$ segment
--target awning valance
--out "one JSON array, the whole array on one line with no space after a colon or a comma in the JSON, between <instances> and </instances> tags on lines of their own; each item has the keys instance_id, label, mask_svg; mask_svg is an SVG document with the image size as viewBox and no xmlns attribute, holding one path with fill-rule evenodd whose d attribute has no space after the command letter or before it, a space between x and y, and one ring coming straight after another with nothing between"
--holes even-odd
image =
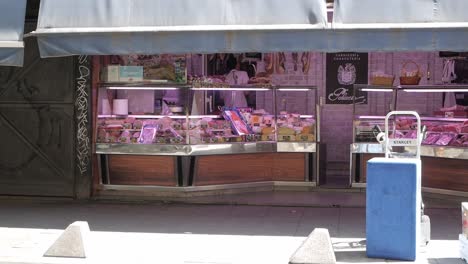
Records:
<instances>
[{"instance_id":1,"label":"awning valance","mask_svg":"<svg viewBox=\"0 0 468 264\"><path fill-rule=\"evenodd\" d=\"M4 0L0 2L0 66L23 66L24 49L23 36L26 8L26 0Z\"/></svg>"},{"instance_id":2,"label":"awning valance","mask_svg":"<svg viewBox=\"0 0 468 264\"><path fill-rule=\"evenodd\" d=\"M333 22L332 27L334 48L339 50L366 51L404 51L408 50L433 51L445 50L460 51L468 51L468 3L468 1L464 0L371 0L335 0Z\"/></svg>"},{"instance_id":3,"label":"awning valance","mask_svg":"<svg viewBox=\"0 0 468 264\"><path fill-rule=\"evenodd\" d=\"M176 0L41 0L38 25L37 30L33 33L38 39L41 57L63 56L83 54L90 55L123 54L189 53L241 52L303 50L323 49L327 47L327 39L319 36L324 34L327 24L326 5L324 0L314 0Z\"/></svg>"}]
</instances>

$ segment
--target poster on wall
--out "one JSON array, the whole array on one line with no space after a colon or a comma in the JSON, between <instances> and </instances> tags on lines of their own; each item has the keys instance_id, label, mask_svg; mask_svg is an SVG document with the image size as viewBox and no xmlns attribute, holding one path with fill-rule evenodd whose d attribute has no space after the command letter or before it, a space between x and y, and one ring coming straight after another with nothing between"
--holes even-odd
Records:
<instances>
[{"instance_id":1,"label":"poster on wall","mask_svg":"<svg viewBox=\"0 0 468 264\"><path fill-rule=\"evenodd\" d=\"M342 53L327 53L326 58L326 104L353 104L353 84L367 84L368 80L368 53L362 53L344 52ZM367 92L356 91L356 94L354 99L356 104L367 104Z\"/></svg>"}]
</instances>

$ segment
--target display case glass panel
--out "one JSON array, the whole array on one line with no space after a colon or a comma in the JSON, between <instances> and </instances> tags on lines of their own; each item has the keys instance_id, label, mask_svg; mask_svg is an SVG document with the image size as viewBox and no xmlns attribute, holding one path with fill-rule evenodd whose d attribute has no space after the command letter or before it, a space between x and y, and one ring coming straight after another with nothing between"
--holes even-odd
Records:
<instances>
[{"instance_id":1,"label":"display case glass panel","mask_svg":"<svg viewBox=\"0 0 468 264\"><path fill-rule=\"evenodd\" d=\"M127 143L150 144L185 144L187 141L187 122L186 107L189 96L189 88L181 86L160 86L138 83L131 84L103 83L99 89L97 136L97 143Z\"/></svg>"},{"instance_id":2,"label":"display case glass panel","mask_svg":"<svg viewBox=\"0 0 468 264\"><path fill-rule=\"evenodd\" d=\"M415 111L420 114L423 126L426 132L422 145L428 146L451 147L468 147L468 106L457 105L455 99L451 102L447 98L458 92L468 89L458 85L454 86L435 86L405 86L374 89L371 86L359 88L377 93L391 90L395 98L395 109L402 111ZM356 143L377 142L374 131L379 128L384 131L384 120L385 116L357 115L354 121L354 140ZM411 117L399 117L390 123L390 129L389 133L392 137L401 138L416 138L416 120Z\"/></svg>"},{"instance_id":3,"label":"display case glass panel","mask_svg":"<svg viewBox=\"0 0 468 264\"><path fill-rule=\"evenodd\" d=\"M208 87L205 85L196 85L191 89L193 92L193 101L190 122L190 131L189 144L237 143L274 141L275 124L273 114L258 106L256 100L257 97L269 97L273 98L274 91L272 87L238 86L221 85L223 87ZM204 105L197 110L193 106L194 104ZM254 102L248 102L248 97L254 97ZM199 102L196 100L197 96L203 98ZM269 101L269 108L272 108L273 102ZM193 115L196 113L204 112L202 115Z\"/></svg>"},{"instance_id":4,"label":"display case glass panel","mask_svg":"<svg viewBox=\"0 0 468 264\"><path fill-rule=\"evenodd\" d=\"M317 127L317 118L318 114L317 107L317 89L310 87L279 87L276 92L277 126L277 138L278 142L316 142L318 138Z\"/></svg>"}]
</instances>

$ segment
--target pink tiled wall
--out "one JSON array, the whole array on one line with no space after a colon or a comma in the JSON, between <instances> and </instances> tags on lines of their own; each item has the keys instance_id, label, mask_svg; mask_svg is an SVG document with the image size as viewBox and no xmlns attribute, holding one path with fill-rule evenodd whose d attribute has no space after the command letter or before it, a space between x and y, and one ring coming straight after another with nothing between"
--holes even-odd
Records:
<instances>
[{"instance_id":1,"label":"pink tiled wall","mask_svg":"<svg viewBox=\"0 0 468 264\"><path fill-rule=\"evenodd\" d=\"M350 151L349 147L353 140L352 135L353 105L327 105L323 104L321 108L321 141L327 143L327 160L333 162L349 163ZM378 53L369 53L369 79L372 72L379 71L395 75L395 85L399 84L399 77L403 63L408 60L414 61L418 65L423 76L419 84L436 84L441 82L443 60L438 57L436 53L424 52ZM324 97L326 84L325 75L325 53L310 53L312 65L308 75L304 75L298 72L294 72L291 55L287 53L286 73L281 75L274 74L272 79L275 84L284 85L314 85L318 86L319 97ZM405 110L414 110L424 115L430 115L433 111L441 106L442 100L440 94L417 93L399 93L398 109ZM391 93L368 93L369 103L356 108L356 113L362 115L384 115L389 111L392 98ZM306 97L300 93L289 93L283 96L288 100L287 111L306 112L310 109L299 108L306 105ZM262 97L259 93L258 106L268 108L269 96ZM414 70L412 65L408 65L408 71ZM310 102L314 100L312 95ZM280 110L282 105L278 105Z\"/></svg>"}]
</instances>

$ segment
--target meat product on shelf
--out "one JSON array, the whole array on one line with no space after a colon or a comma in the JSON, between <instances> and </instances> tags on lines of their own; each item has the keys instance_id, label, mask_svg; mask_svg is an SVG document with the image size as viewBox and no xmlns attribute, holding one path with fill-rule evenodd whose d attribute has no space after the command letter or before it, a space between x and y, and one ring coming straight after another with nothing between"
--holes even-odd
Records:
<instances>
[{"instance_id":1,"label":"meat product on shelf","mask_svg":"<svg viewBox=\"0 0 468 264\"><path fill-rule=\"evenodd\" d=\"M286 70L285 64L286 60L286 56L284 52L279 52L278 54L277 52L277 56L276 73L279 74L284 74Z\"/></svg>"},{"instance_id":2,"label":"meat product on shelf","mask_svg":"<svg viewBox=\"0 0 468 264\"><path fill-rule=\"evenodd\" d=\"M468 125L454 124L448 124L428 123L423 124L426 125L427 129L427 131L435 132L439 132L450 133L448 132L457 133L468 133Z\"/></svg>"},{"instance_id":3,"label":"meat product on shelf","mask_svg":"<svg viewBox=\"0 0 468 264\"><path fill-rule=\"evenodd\" d=\"M267 84L271 83L271 79L267 77L252 77L249 81L248 83L251 84Z\"/></svg>"},{"instance_id":4,"label":"meat product on shelf","mask_svg":"<svg viewBox=\"0 0 468 264\"><path fill-rule=\"evenodd\" d=\"M250 127L246 122L243 117L239 112L237 109L225 109L223 112L223 117L227 120L231 122L233 131L234 131L236 135L242 135L253 134L253 132Z\"/></svg>"},{"instance_id":5,"label":"meat product on shelf","mask_svg":"<svg viewBox=\"0 0 468 264\"><path fill-rule=\"evenodd\" d=\"M447 146L456 136L456 134L448 133L443 133L435 143L435 145L443 146Z\"/></svg>"},{"instance_id":6,"label":"meat product on shelf","mask_svg":"<svg viewBox=\"0 0 468 264\"><path fill-rule=\"evenodd\" d=\"M440 134L438 133L429 133L425 139L423 140L422 144L429 145L435 144L439 139L440 138Z\"/></svg>"},{"instance_id":7,"label":"meat product on shelf","mask_svg":"<svg viewBox=\"0 0 468 264\"><path fill-rule=\"evenodd\" d=\"M464 135L463 134L460 138L460 142L461 146L466 147L468 147L468 134Z\"/></svg>"},{"instance_id":8,"label":"meat product on shelf","mask_svg":"<svg viewBox=\"0 0 468 264\"><path fill-rule=\"evenodd\" d=\"M153 143L155 136L160 125L146 124L144 124L140 136L138 140L138 143L145 144L149 144Z\"/></svg>"},{"instance_id":9,"label":"meat product on shelf","mask_svg":"<svg viewBox=\"0 0 468 264\"><path fill-rule=\"evenodd\" d=\"M310 63L309 52L304 52L301 57L302 67L303 65L302 70L305 75L309 74L308 73L310 68Z\"/></svg>"},{"instance_id":10,"label":"meat product on shelf","mask_svg":"<svg viewBox=\"0 0 468 264\"><path fill-rule=\"evenodd\" d=\"M442 128L443 132L450 132L459 133L459 126L457 125L444 125Z\"/></svg>"},{"instance_id":11,"label":"meat product on shelf","mask_svg":"<svg viewBox=\"0 0 468 264\"><path fill-rule=\"evenodd\" d=\"M461 147L468 147L468 134L459 134L458 137L453 140L450 144L450 146Z\"/></svg>"},{"instance_id":12,"label":"meat product on shelf","mask_svg":"<svg viewBox=\"0 0 468 264\"><path fill-rule=\"evenodd\" d=\"M468 107L467 107L460 105L455 105L455 106L443 108L439 109L442 111L463 111L468 110Z\"/></svg>"},{"instance_id":13,"label":"meat product on shelf","mask_svg":"<svg viewBox=\"0 0 468 264\"><path fill-rule=\"evenodd\" d=\"M396 132L395 130L395 134L392 133L388 136L391 138L403 138L405 137L404 133L401 133L403 132L397 130Z\"/></svg>"},{"instance_id":14,"label":"meat product on shelf","mask_svg":"<svg viewBox=\"0 0 468 264\"><path fill-rule=\"evenodd\" d=\"M468 133L468 125L464 125L462 128L461 126L460 133Z\"/></svg>"},{"instance_id":15,"label":"meat product on shelf","mask_svg":"<svg viewBox=\"0 0 468 264\"><path fill-rule=\"evenodd\" d=\"M427 130L434 132L444 132L443 129L443 127L441 126L435 125L431 127Z\"/></svg>"},{"instance_id":16,"label":"meat product on shelf","mask_svg":"<svg viewBox=\"0 0 468 264\"><path fill-rule=\"evenodd\" d=\"M396 129L401 130L410 130L414 124L414 121L410 119L397 119L396 122Z\"/></svg>"},{"instance_id":17,"label":"meat product on shelf","mask_svg":"<svg viewBox=\"0 0 468 264\"><path fill-rule=\"evenodd\" d=\"M415 130L413 130L409 132L404 136L404 138L411 139L415 139L417 136L417 131Z\"/></svg>"}]
</instances>

